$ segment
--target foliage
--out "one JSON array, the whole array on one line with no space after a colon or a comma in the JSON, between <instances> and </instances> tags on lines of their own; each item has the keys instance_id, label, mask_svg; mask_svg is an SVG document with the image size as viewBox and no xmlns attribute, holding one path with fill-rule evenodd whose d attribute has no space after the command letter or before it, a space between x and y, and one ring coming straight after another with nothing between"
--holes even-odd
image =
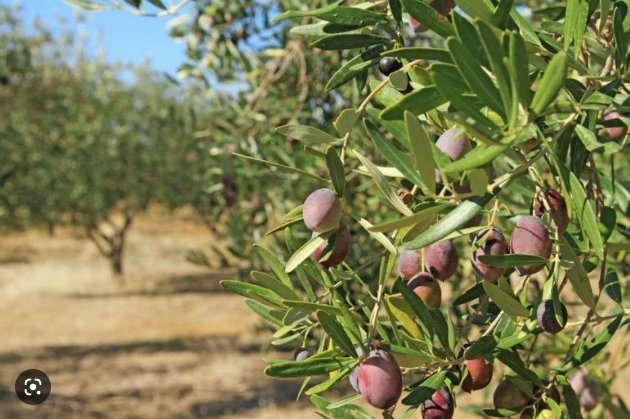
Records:
<instances>
[{"instance_id":1,"label":"foliage","mask_svg":"<svg viewBox=\"0 0 630 419\"><path fill-rule=\"evenodd\" d=\"M566 9L540 8L528 20L507 1L492 5L481 2L457 2L461 9L444 19L419 0L361 3L353 7L334 3L327 7L285 13L280 18L313 17L291 31L305 35L321 50L354 50L329 83L331 89L356 78L358 92L365 92L365 100L340 112L335 124L340 135L334 140L305 127L291 129L309 147L314 136L321 140L322 159L334 149L339 153L346 178L357 172L373 180L372 195L381 197L382 205L365 210L352 204L353 186L339 180L339 170L329 164L329 175L352 220L363 219L364 235L388 233L377 237L387 254L380 259L380 275L372 282L352 263L336 269L320 270L308 257L313 246L300 247L292 237L299 224L284 230L290 256L285 269L296 273L295 282L275 268L277 279L302 300L299 304L268 283L224 283L227 288L245 295L261 316L277 328L272 344L285 345L294 342L321 351L306 361L273 361L266 373L281 378L329 373L329 380L305 391L325 416L355 415L357 407L351 403L328 405L317 394L339 383L350 371L345 356L358 357L352 348L361 347L366 355L376 339L398 357L410 392L402 401L412 412L432 394L414 382L420 377L440 377L440 383L454 390L465 372L460 367L464 343L471 342L478 354L505 365L513 374L540 388L565 384L568 372L597 354L620 327L627 312L619 306L605 308L599 305L607 270L626 275L628 208L625 183L626 169L613 164L628 138L608 138L603 127L627 125L628 93L624 83L628 67L627 36L629 21L626 3L606 4L604 16L599 5L569 1ZM491 225L511 230L517 216L527 213L538 192L551 187L562 191L572 224L564 235L549 215L542 218L555 243L543 275L517 277L511 268L528 263L508 254L494 263L509 270L496 286L484 279L481 290L462 272L452 283L453 298L439 310L430 310L395 276L396 249L421 249L446 238L454 239L462 256L472 251L467 235ZM563 300L590 307L585 318L569 324L564 339L548 339L533 321L539 300L550 298L559 306L561 290ZM436 151L430 138L453 126L461 128L472 140L473 150L453 162ZM379 59L373 50L386 49L380 55L402 58L405 66L384 80L364 83ZM403 42L408 33L402 23L402 10L433 31L417 47ZM412 184L413 203L409 206L400 201L391 184L401 177ZM556 404L552 408L557 416L579 417L574 405L567 404L564 411ZM603 117L613 106L622 114L612 125ZM444 185L436 187L430 167L441 171ZM527 404L536 407L542 393L534 390ZM550 370L552 353L563 353L558 366ZM373 216L385 213L386 223L374 226ZM599 278L594 292L588 283L588 273ZM485 415L506 415L514 412L486 409ZM389 168L378 167L368 155L388 163ZM364 137L372 140L377 152L359 141ZM330 372L331 358L339 357L337 370ZM413 90L406 94L398 93L405 88L409 76ZM471 221L482 228L466 229ZM364 261L377 259L368 253ZM475 288L475 295L464 299Z\"/></svg>"},{"instance_id":2,"label":"foliage","mask_svg":"<svg viewBox=\"0 0 630 419\"><path fill-rule=\"evenodd\" d=\"M244 296L248 306L275 330L271 343L277 346L307 346L313 355L302 361L272 361L265 372L277 378L305 377L304 390L323 417L370 417L354 396L334 403L319 395L343 382L359 364L362 368L371 349L392 352L403 371L406 393L400 403L409 407L401 416L411 416L442 385L457 398L459 384L473 371L466 362L480 356L508 371L503 385L526 402L509 407L495 393L495 410L486 404L472 408L476 415L509 416L530 406L532 416L547 408L557 417L581 418L579 403L568 379L581 364L591 364L591 376L604 383L604 394L593 415L628 416L628 409L609 389L616 373L628 363L622 346L610 349L611 337L627 332L627 299L629 203L627 158L628 84L630 15L627 1L536 3L515 6L514 2L457 1L458 9L437 12L439 6L418 0L392 0L295 5L295 10L281 6L279 20L299 19L284 47L301 57L302 36L316 49L310 56L308 92L295 106L293 117L278 121L296 83L289 68L277 79L274 70L257 78L248 100L266 106L245 108L231 121L251 127L258 120L283 126L278 131L302 143L305 151L283 159L280 147L264 136L248 136L250 154L234 166L247 171L244 161L267 162L269 170L290 173L292 193L324 187L333 188L344 204L345 221L352 227L353 254L339 267L324 269L309 257L320 244L328 242L322 256L334 250L335 236L327 233L313 236L301 225L302 207L288 208L275 234L283 233L288 253L256 247L269 269L252 273L252 281L223 281L224 288ZM450 289L437 309L429 307L398 275L395 262L402 250L420 250L426 259L432 244L452 239L460 256L456 274L440 286ZM491 225L511 235L510 249L523 247L518 236L543 235L528 254L483 254L478 260L505 271L497 282L475 279L468 258L482 247L486 237L470 238ZM465 134L471 150L456 156L434 140L455 126L449 137ZM403 67L383 77L374 74L383 56L400 58ZM547 396L553 387L561 388L562 403ZM558 334L543 332L541 325L564 326ZM537 308L543 299L552 301L544 307L537 322ZM269 200L260 205L284 205L291 201ZM334 70L329 71L334 56L343 58ZM569 322L564 324L562 305L568 306ZM555 211L569 219L566 231ZM560 198L547 194L548 189L560 190ZM309 387L313 375L325 378ZM327 120L326 112L336 115L334 121ZM302 118L303 104L311 112ZM300 65L297 80L307 67Z\"/></svg>"},{"instance_id":3,"label":"foliage","mask_svg":"<svg viewBox=\"0 0 630 419\"><path fill-rule=\"evenodd\" d=\"M56 225L72 224L84 230L112 262L115 273L122 273L122 256L125 234L136 213L145 209L150 202L158 202L173 207L191 203L195 197L195 186L207 169L203 166L209 144L192 135L196 128L198 105L191 94L183 101L174 94L168 83L146 69L130 68L135 82L129 83L121 79L121 68L112 67L101 60L91 60L73 53L77 46L69 37L66 44L57 41L44 29L34 35L25 35L7 8L3 13L4 30L0 42L12 46L4 50L17 56L4 74L8 83L0 88L2 120L0 127L0 166L4 172L0 198L0 221L6 226L44 225L52 231Z\"/></svg>"}]
</instances>

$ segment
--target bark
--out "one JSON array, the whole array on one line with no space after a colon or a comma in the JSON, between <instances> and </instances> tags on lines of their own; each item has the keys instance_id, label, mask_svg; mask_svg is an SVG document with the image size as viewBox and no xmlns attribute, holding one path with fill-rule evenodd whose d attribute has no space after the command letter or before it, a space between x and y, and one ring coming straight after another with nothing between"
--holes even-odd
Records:
<instances>
[{"instance_id":1,"label":"bark","mask_svg":"<svg viewBox=\"0 0 630 419\"><path fill-rule=\"evenodd\" d=\"M127 232L131 226L135 213L132 209L126 208L123 222L120 226L107 219L103 221L110 227L110 232L103 232L96 223L88 229L88 235L95 244L100 253L108 259L111 267L114 280L121 286L124 285L124 270L123 259Z\"/></svg>"}]
</instances>

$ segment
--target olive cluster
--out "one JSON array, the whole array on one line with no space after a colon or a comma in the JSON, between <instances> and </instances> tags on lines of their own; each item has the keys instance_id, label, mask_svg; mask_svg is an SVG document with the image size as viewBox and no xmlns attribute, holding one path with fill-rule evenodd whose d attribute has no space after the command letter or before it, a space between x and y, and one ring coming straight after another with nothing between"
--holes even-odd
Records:
<instances>
[{"instance_id":1,"label":"olive cluster","mask_svg":"<svg viewBox=\"0 0 630 419\"><path fill-rule=\"evenodd\" d=\"M491 225L477 233L473 239L470 260L473 270L479 278L494 283L507 272L505 268L482 262L481 257L487 255L499 256L510 254L537 256L547 259L551 256L553 240L541 217L548 213L555 226L556 235L563 234L569 223L565 199L557 190L547 189L536 196L532 205L532 215L519 217L508 242L500 229ZM452 277L457 271L460 258L453 240L442 240L418 250L401 250L396 265L397 274L406 281L408 287L431 309L439 308L443 299L440 283ZM345 260L352 245L348 227L344 220L341 201L334 191L323 187L311 193L303 204L303 221L314 235L327 234L327 240L314 251L312 258L325 268L337 266ZM401 369L392 354L385 347L371 345L369 354L364 354L361 348L356 349L361 361L349 377L352 387L364 396L368 404L381 409L389 409L398 402L402 392L403 382ZM507 376L495 389L493 400L496 409L524 410L523 418L533 415L534 407L540 412L548 408L545 400L550 398L559 403L559 392L551 385L536 389L526 389ZM461 372L460 388L467 392L483 389L492 381L493 363L484 357L462 360L461 367L454 367ZM441 386L421 406L422 418L452 418L455 400L447 387ZM435 145L453 160L460 159L470 148L467 138L456 128L451 128L441 135ZM567 319L566 308L561 304L562 313L556 316L553 300L543 300L537 310L538 325L546 332L557 333L563 329ZM527 264L515 268L518 275L531 275L542 270L545 264ZM396 60L383 59L381 69L385 73L402 68ZM303 360L312 355L308 349L299 347L295 354L295 360ZM445 180L436 170L436 182Z\"/></svg>"}]
</instances>

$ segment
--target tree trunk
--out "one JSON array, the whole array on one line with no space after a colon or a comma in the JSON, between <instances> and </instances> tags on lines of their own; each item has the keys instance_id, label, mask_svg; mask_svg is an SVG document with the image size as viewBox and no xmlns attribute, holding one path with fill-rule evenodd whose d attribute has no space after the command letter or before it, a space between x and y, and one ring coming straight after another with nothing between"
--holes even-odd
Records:
<instances>
[{"instance_id":1,"label":"tree trunk","mask_svg":"<svg viewBox=\"0 0 630 419\"><path fill-rule=\"evenodd\" d=\"M114 229L113 233L110 232L106 233L100 230L96 224L90 229L88 229L88 235L96 245L101 254L107 257L111 267L114 281L120 286L124 286L124 277L123 260L126 234L133 220L134 212L130 209L125 210L125 219L123 224L117 227L110 221L106 219L110 227Z\"/></svg>"},{"instance_id":2,"label":"tree trunk","mask_svg":"<svg viewBox=\"0 0 630 419\"><path fill-rule=\"evenodd\" d=\"M125 215L125 223L117 229L112 239L110 253L110 261L114 277L114 279L122 286L124 284L123 260L126 235L133 218L133 212L127 211Z\"/></svg>"},{"instance_id":3,"label":"tree trunk","mask_svg":"<svg viewBox=\"0 0 630 419\"><path fill-rule=\"evenodd\" d=\"M114 245L111 250L109 258L110 264L112 271L113 277L116 283L120 286L124 286L123 261L123 252L124 248L122 244L120 245Z\"/></svg>"}]
</instances>

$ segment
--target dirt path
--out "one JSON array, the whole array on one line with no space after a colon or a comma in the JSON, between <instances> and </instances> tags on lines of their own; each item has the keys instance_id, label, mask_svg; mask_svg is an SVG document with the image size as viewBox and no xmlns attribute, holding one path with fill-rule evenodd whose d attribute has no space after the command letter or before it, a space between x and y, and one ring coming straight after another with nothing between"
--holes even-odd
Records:
<instances>
[{"instance_id":1,"label":"dirt path","mask_svg":"<svg viewBox=\"0 0 630 419\"><path fill-rule=\"evenodd\" d=\"M158 230L152 222L140 220L131 232L127 257L127 287L123 292L112 283L107 266L90 243L64 231L52 238L43 233L32 231L0 237L0 417L154 417L274 417L309 418L315 416L308 405L294 403L299 383L273 381L263 376L264 356L258 352L263 341L254 337L256 319L239 297L223 293L218 284L218 280L231 276L228 272L211 274L190 264L184 260L184 250L205 245L210 238L204 229L184 221L169 223L166 232L163 223ZM43 405L27 406L17 400L12 386L19 372L30 368L42 369L51 377L54 392Z\"/></svg>"},{"instance_id":2,"label":"dirt path","mask_svg":"<svg viewBox=\"0 0 630 419\"><path fill-rule=\"evenodd\" d=\"M207 246L211 239L207 231L184 216L165 218L153 215L138 220L131 231L126 255L127 285L123 291L111 280L108 265L90 242L75 236L71 231L60 231L54 238L36 231L0 236L0 418L175 417L203 417L297 419L318 417L308 402L295 402L300 382L271 380L263 375L264 358L290 358L290 353L259 353L267 337L257 333L257 318L245 305L241 297L224 293L218 284L218 280L231 277L232 272L214 273L193 266L184 259L186 250ZM54 392L43 405L28 406L18 401L13 388L15 379L20 372L32 368L42 369L51 377ZM490 401L491 386L471 396L459 394L455 419L476 417L462 408L472 402ZM615 383L618 393L629 395L622 387L630 376L626 370ZM504 373L503 366L497 365L496 380Z\"/></svg>"}]
</instances>

